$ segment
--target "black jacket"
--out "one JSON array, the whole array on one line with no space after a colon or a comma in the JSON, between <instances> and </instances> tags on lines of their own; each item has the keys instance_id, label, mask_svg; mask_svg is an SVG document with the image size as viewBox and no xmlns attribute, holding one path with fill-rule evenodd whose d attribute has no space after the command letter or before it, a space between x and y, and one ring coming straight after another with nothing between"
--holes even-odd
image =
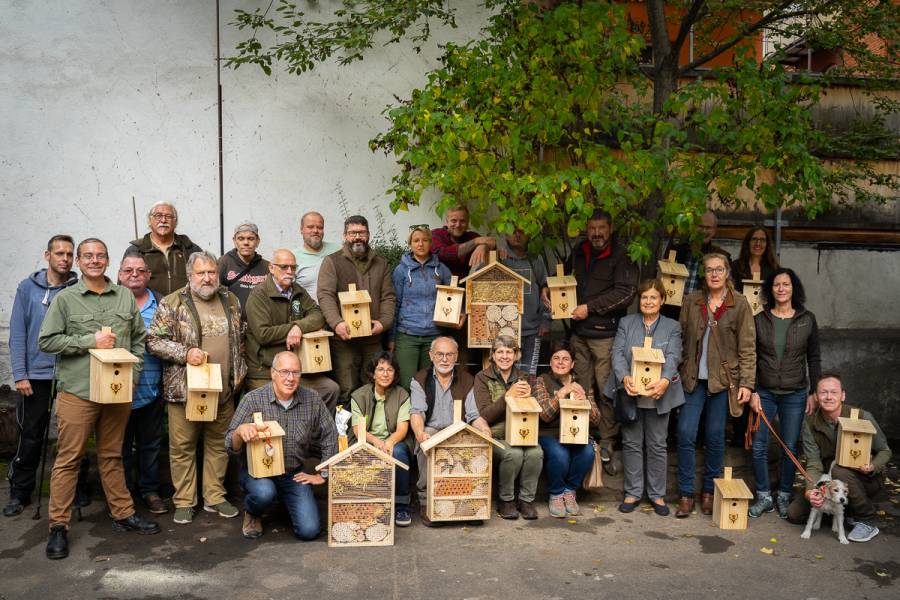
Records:
<instances>
[{"instance_id":1,"label":"black jacket","mask_svg":"<svg viewBox=\"0 0 900 600\"><path fill-rule=\"evenodd\" d=\"M147 287L165 296L187 285L186 263L189 256L193 253L203 251L200 247L191 241L186 235L176 234L172 245L168 248L166 256L151 243L150 232L141 238L132 241L132 245L128 250L134 249L140 252L144 257L146 265L151 271L151 278Z\"/></svg>"},{"instance_id":2,"label":"black jacket","mask_svg":"<svg viewBox=\"0 0 900 600\"><path fill-rule=\"evenodd\" d=\"M757 353L757 385L770 390L795 390L806 389L815 384L821 373L821 357L817 324L814 314L804 309L797 310L788 328L784 353L779 362L775 349L775 328L770 309L766 309L755 316Z\"/></svg>"},{"instance_id":3,"label":"black jacket","mask_svg":"<svg viewBox=\"0 0 900 600\"><path fill-rule=\"evenodd\" d=\"M586 304L588 308L588 317L583 320L572 320L574 333L581 337L590 338L611 338L615 336L619 319L627 314L627 309L635 297L637 286L637 269L628 257L624 246L613 237L606 249L595 256L590 243L586 240L577 246L570 260L570 268L574 273L577 285L577 300L579 304Z\"/></svg>"}]
</instances>

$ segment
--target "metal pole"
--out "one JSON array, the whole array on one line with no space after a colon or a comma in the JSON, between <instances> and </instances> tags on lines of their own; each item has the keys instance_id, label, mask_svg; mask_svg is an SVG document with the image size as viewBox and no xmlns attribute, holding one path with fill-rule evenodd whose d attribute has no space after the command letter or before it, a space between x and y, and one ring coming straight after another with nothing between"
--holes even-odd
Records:
<instances>
[{"instance_id":1,"label":"metal pole","mask_svg":"<svg viewBox=\"0 0 900 600\"><path fill-rule=\"evenodd\" d=\"M216 0L216 63L217 85L217 108L218 158L219 196L220 255L224 253L225 240L224 233L224 197L223 164L222 92L221 79L221 63L220 40L220 1Z\"/></svg>"}]
</instances>

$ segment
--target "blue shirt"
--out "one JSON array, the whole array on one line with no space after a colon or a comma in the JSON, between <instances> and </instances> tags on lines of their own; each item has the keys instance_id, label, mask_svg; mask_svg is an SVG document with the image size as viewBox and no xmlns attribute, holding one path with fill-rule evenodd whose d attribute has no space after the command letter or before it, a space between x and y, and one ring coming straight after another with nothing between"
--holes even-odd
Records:
<instances>
[{"instance_id":1,"label":"blue shirt","mask_svg":"<svg viewBox=\"0 0 900 600\"><path fill-rule=\"evenodd\" d=\"M144 351L144 366L134 393L132 405L133 410L146 406L160 398L162 366L160 358ZM150 298L140 310L145 326L148 330L158 306L158 302L152 291L148 290Z\"/></svg>"}]
</instances>

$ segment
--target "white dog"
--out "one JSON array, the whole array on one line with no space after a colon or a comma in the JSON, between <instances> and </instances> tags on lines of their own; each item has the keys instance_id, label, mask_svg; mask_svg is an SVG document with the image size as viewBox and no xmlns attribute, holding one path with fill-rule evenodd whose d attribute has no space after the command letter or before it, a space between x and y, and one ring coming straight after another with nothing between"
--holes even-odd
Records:
<instances>
[{"instance_id":1,"label":"white dog","mask_svg":"<svg viewBox=\"0 0 900 600\"><path fill-rule=\"evenodd\" d=\"M845 483L839 480L833 480L830 475L824 473L817 483L819 489L824 490L825 500L821 508L811 507L810 514L801 538L809 539L813 529L818 530L820 527L823 513L831 514L833 519L832 531L836 533L841 544L849 544L844 529L844 510L848 500L848 489Z\"/></svg>"}]
</instances>

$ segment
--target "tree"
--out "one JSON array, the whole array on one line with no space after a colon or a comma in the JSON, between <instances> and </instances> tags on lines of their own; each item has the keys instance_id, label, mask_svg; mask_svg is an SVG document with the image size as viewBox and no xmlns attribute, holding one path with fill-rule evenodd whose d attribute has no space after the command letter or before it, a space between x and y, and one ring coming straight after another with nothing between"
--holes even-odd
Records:
<instances>
[{"instance_id":1,"label":"tree","mask_svg":"<svg viewBox=\"0 0 900 600\"><path fill-rule=\"evenodd\" d=\"M856 136L852 161L835 168L826 161L837 134L816 126L809 113L829 79L788 72L781 63L790 44L799 39L815 47L840 49L849 61L830 75L868 74L873 85L896 76L899 6L889 1L848 2L817 0L802 2L723 1L646 2L646 20L636 22L626 3L591 1L484 0L493 13L480 35L469 43L445 45L440 67L427 74L427 84L386 112L391 127L371 142L372 149L392 153L400 166L390 189L392 211L418 204L424 191L435 188L442 194L437 211L464 201L475 217L500 234L522 227L538 245L577 235L595 207L607 209L627 236L631 258L645 262L653 257L662 235L691 235L710 197L738 206L753 196L767 208L800 206L811 218L837 201L878 199L871 185L900 189L897 178L878 175L864 162L886 149L867 140L893 139L893 151L898 158L896 135L884 137L883 115L860 125L876 136ZM324 24L308 20L292 3L280 2L275 19L262 12L238 12L238 26L254 29L230 65L253 63L269 71L274 61L284 61L290 72L301 73L339 52L344 63L361 58L379 31L389 30L395 42L415 26L414 41L428 39L430 19L453 26L453 13L443 2L423 0L417 2L345 0L335 19ZM759 57L759 33L783 39L769 57ZM282 42L265 48L256 36L261 27L278 33ZM685 44L692 36L695 59L683 60ZM874 36L886 43L880 52L867 43ZM882 101L881 112L897 111L897 106Z\"/></svg>"}]
</instances>

